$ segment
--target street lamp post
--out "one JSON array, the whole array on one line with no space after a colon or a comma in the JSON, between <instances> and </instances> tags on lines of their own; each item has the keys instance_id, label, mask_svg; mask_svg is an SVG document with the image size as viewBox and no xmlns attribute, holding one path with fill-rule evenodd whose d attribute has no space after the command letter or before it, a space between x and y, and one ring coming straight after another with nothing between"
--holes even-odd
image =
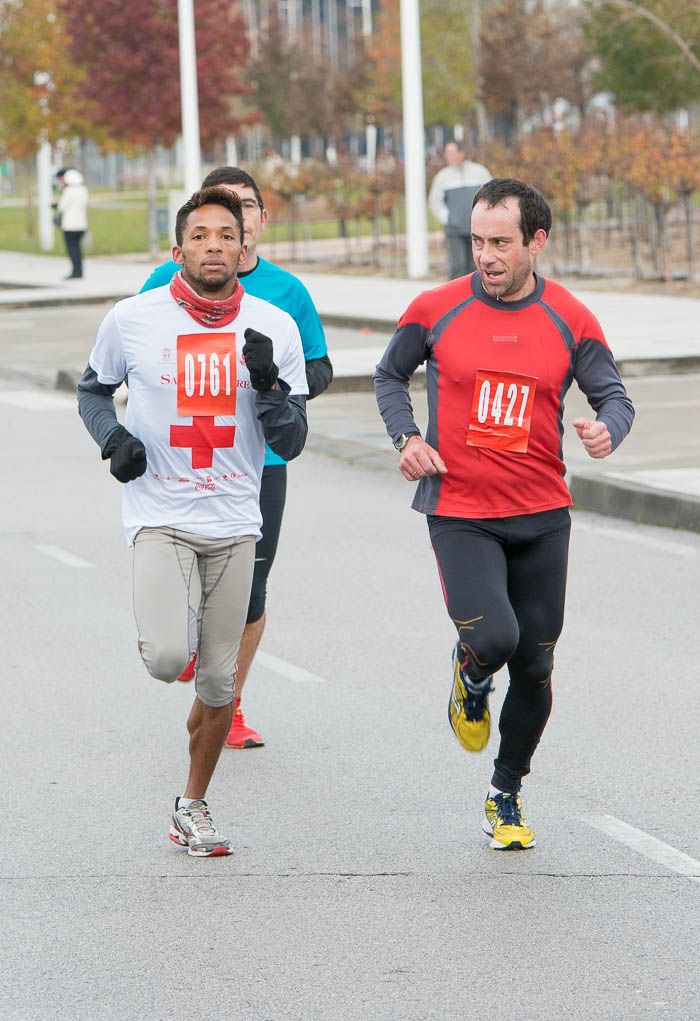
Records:
<instances>
[{"instance_id":1,"label":"street lamp post","mask_svg":"<svg viewBox=\"0 0 700 1021\"><path fill-rule=\"evenodd\" d=\"M52 251L54 246L54 228L51 205L52 195L51 165L52 159L52 151L46 135L46 131L42 129L36 160L37 188L37 200L39 243L42 251ZM34 73L34 86L39 99L39 104L44 115L48 114L48 105L50 92L54 88L51 73L40 71Z\"/></svg>"},{"instance_id":2,"label":"street lamp post","mask_svg":"<svg viewBox=\"0 0 700 1021\"><path fill-rule=\"evenodd\" d=\"M425 183L425 150L419 16L418 0L400 0L402 65L402 94L403 116L407 262L408 273L411 279L426 276L428 271L427 221Z\"/></svg>"},{"instance_id":3,"label":"street lamp post","mask_svg":"<svg viewBox=\"0 0 700 1021\"><path fill-rule=\"evenodd\" d=\"M188 196L198 189L202 179L196 62L196 51L193 0L178 0L179 52L180 69L184 188Z\"/></svg>"}]
</instances>

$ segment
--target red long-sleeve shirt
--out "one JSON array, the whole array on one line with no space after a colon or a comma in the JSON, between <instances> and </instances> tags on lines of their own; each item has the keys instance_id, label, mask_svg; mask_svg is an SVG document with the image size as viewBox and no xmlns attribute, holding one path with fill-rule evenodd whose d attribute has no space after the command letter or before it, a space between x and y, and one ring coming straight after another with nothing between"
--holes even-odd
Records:
<instances>
[{"instance_id":1,"label":"red long-sleeve shirt","mask_svg":"<svg viewBox=\"0 0 700 1021\"><path fill-rule=\"evenodd\" d=\"M429 420L425 440L439 452L449 471L420 480L412 506L422 513L471 518L498 518L547 510L572 504L564 478L562 451L564 397L574 379L600 419L608 426L614 450L630 429L635 414L601 328L593 314L564 287L538 276L534 292L514 303L498 301L485 293L477 273L420 294L406 310L375 374L375 389L380 411L391 437L416 430L408 389L410 378L420 363L426 362Z\"/></svg>"}]
</instances>

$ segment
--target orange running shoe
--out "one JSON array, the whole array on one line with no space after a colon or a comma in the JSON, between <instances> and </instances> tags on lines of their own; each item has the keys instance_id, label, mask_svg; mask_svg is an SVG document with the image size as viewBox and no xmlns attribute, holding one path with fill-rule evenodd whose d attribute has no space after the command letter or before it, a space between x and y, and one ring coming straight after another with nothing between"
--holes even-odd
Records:
<instances>
[{"instance_id":1,"label":"orange running shoe","mask_svg":"<svg viewBox=\"0 0 700 1021\"><path fill-rule=\"evenodd\" d=\"M251 748L261 747L264 746L264 740L261 735L247 725L241 706L241 702L240 698L236 698L234 712L231 726L225 741L227 747L241 750Z\"/></svg>"},{"instance_id":2,"label":"orange running shoe","mask_svg":"<svg viewBox=\"0 0 700 1021\"><path fill-rule=\"evenodd\" d=\"M195 653L190 661L178 677L177 680L184 682L189 682L194 679L196 671L197 653Z\"/></svg>"}]
</instances>

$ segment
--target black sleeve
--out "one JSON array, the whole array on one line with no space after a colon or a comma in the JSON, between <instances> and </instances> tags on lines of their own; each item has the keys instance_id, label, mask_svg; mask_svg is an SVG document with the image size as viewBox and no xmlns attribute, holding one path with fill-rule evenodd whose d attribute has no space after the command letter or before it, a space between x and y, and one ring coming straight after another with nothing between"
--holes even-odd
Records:
<instances>
[{"instance_id":1,"label":"black sleeve","mask_svg":"<svg viewBox=\"0 0 700 1021\"><path fill-rule=\"evenodd\" d=\"M91 436L100 447L103 457L107 441L119 424L116 413L113 396L119 385L103 384L98 381L97 375L90 365L88 364L77 387L77 393L79 414Z\"/></svg>"},{"instance_id":2,"label":"black sleeve","mask_svg":"<svg viewBox=\"0 0 700 1021\"><path fill-rule=\"evenodd\" d=\"M305 395L291 395L289 385L283 380L278 378L275 389L255 392L257 417L261 421L265 439L272 450L286 461L290 461L299 455L304 447L307 434L306 399Z\"/></svg>"},{"instance_id":3,"label":"black sleeve","mask_svg":"<svg viewBox=\"0 0 700 1021\"><path fill-rule=\"evenodd\" d=\"M428 344L429 332L426 327L415 323L407 323L396 331L376 369L373 379L377 403L389 436L393 438L404 433L419 432L414 419L412 405L409 394L409 386L410 378L421 363L425 362L429 355L429 348Z\"/></svg>"},{"instance_id":4,"label":"black sleeve","mask_svg":"<svg viewBox=\"0 0 700 1021\"><path fill-rule=\"evenodd\" d=\"M309 390L308 399L311 399L323 393L329 386L333 378L333 370L332 365L328 356L324 355L323 357L309 360L305 362L307 384Z\"/></svg>"},{"instance_id":5,"label":"black sleeve","mask_svg":"<svg viewBox=\"0 0 700 1021\"><path fill-rule=\"evenodd\" d=\"M598 340L584 338L577 344L574 375L578 385L587 398L598 419L607 425L612 441L612 450L616 449L631 429L635 414L633 405L627 394L611 352L608 347Z\"/></svg>"}]
</instances>

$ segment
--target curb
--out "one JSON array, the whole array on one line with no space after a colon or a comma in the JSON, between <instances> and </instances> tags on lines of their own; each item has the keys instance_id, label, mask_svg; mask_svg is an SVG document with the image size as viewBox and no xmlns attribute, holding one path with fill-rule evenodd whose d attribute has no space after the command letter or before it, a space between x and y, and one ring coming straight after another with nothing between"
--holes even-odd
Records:
<instances>
[{"instance_id":1,"label":"curb","mask_svg":"<svg viewBox=\"0 0 700 1021\"><path fill-rule=\"evenodd\" d=\"M30 297L5 301L0 301L0 309L11 310L19 310L31 308L62 307L72 305L89 305L116 302L125 298L132 296L132 292L125 292L119 295L109 294L87 295L55 295L51 297Z\"/></svg>"},{"instance_id":2,"label":"curb","mask_svg":"<svg viewBox=\"0 0 700 1021\"><path fill-rule=\"evenodd\" d=\"M700 532L700 498L668 490L650 489L632 481L623 481L593 474L573 473L569 481L569 488L577 508L638 523L696 532Z\"/></svg>"}]
</instances>

